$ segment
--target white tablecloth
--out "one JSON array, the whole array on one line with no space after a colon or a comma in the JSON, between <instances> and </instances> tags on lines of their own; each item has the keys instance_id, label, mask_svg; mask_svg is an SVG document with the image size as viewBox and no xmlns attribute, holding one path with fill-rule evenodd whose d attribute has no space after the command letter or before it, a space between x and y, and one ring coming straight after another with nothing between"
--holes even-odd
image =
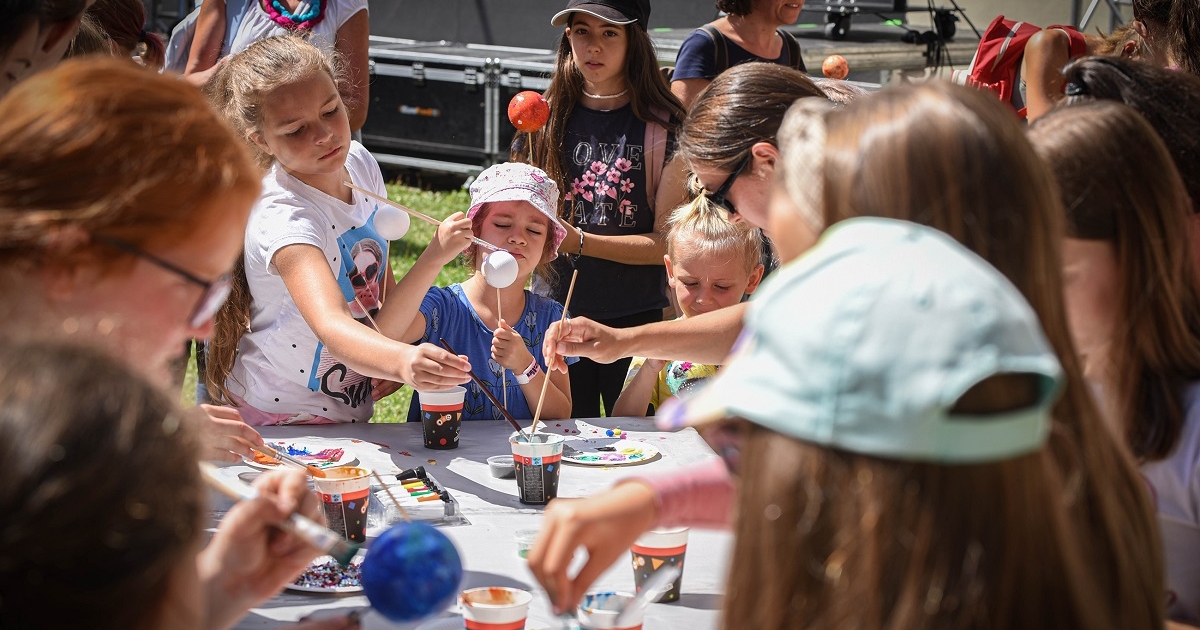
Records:
<instances>
[{"instance_id":1,"label":"white tablecloth","mask_svg":"<svg viewBox=\"0 0 1200 630\"><path fill-rule=\"evenodd\" d=\"M305 437L336 439L352 450L362 464L384 474L422 465L455 497L468 524L440 528L458 547L465 569L464 589L479 586L512 586L534 592L526 628L559 628L544 593L517 552L514 531L539 528L543 509L518 502L515 480L492 478L486 459L490 456L511 453L507 440L513 429L505 422L477 421L463 423L459 449L441 452L423 448L420 424L352 424L262 428L261 433L268 439L297 439ZM691 465L716 456L692 429L674 433L656 432L652 420L627 418L549 421L547 431L595 438L607 428L620 428L632 438L647 441L662 451L662 458L642 465L618 467L563 466L559 497L584 497L611 486L616 480L629 476L648 476ZM651 605L646 613L645 630L676 628L703 630L717 626L730 538L729 532L693 530L690 534L680 602ZM280 627L311 614L322 616L364 607L369 604L363 595L333 597L286 591L255 610L235 627L242 629ZM633 592L633 578L628 556L624 556L597 580L592 588ZM415 628L421 624L397 626L371 611L363 620L365 629ZM243 465L229 467L228 474L248 472L253 469ZM215 499L218 514L229 507ZM443 617L458 616L452 606Z\"/></svg>"}]
</instances>

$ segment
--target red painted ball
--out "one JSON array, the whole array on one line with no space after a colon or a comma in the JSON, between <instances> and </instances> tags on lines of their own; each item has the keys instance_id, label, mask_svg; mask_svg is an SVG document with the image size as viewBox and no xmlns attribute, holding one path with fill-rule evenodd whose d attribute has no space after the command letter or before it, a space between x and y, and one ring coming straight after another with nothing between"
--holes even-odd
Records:
<instances>
[{"instance_id":1,"label":"red painted ball","mask_svg":"<svg viewBox=\"0 0 1200 630\"><path fill-rule=\"evenodd\" d=\"M523 91L516 94L510 101L508 108L508 116L511 123L521 132L534 132L542 128L548 120L550 112L549 105L542 95L535 91Z\"/></svg>"},{"instance_id":2,"label":"red painted ball","mask_svg":"<svg viewBox=\"0 0 1200 630\"><path fill-rule=\"evenodd\" d=\"M845 58L840 55L835 54L826 57L822 64L822 72L825 77L840 80L845 79L849 73L849 65Z\"/></svg>"}]
</instances>

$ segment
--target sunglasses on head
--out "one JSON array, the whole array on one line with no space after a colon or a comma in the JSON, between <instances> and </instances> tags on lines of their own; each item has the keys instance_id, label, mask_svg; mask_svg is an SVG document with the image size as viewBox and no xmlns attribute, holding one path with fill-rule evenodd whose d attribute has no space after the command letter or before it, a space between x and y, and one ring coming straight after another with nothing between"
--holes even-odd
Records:
<instances>
[{"instance_id":1,"label":"sunglasses on head","mask_svg":"<svg viewBox=\"0 0 1200 630\"><path fill-rule=\"evenodd\" d=\"M727 178L715 192L706 192L704 193L709 202L723 208L732 215L737 214L736 206L726 197L739 176L749 163L752 156L752 153L747 153L738 163Z\"/></svg>"},{"instance_id":2,"label":"sunglasses on head","mask_svg":"<svg viewBox=\"0 0 1200 630\"><path fill-rule=\"evenodd\" d=\"M97 241L129 254L147 261L204 289L189 318L189 327L199 328L212 319L221 308L230 294L232 286L232 274L225 274L212 281L206 281L175 265L122 240L102 235L94 235L93 238Z\"/></svg>"}]
</instances>

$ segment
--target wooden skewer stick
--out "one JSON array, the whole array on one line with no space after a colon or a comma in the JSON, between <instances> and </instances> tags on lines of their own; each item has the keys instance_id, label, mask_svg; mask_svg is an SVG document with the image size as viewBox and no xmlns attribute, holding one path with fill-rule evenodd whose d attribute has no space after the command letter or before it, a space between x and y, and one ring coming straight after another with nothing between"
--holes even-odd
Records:
<instances>
[{"instance_id":1,"label":"wooden skewer stick","mask_svg":"<svg viewBox=\"0 0 1200 630\"><path fill-rule=\"evenodd\" d=\"M417 218L436 226L440 226L442 222L436 219L379 195L348 182L344 181L342 184L351 189L359 192L375 200L385 203L401 210ZM507 251L502 248L492 244L477 237L471 239L478 245L494 251Z\"/></svg>"},{"instance_id":2,"label":"wooden skewer stick","mask_svg":"<svg viewBox=\"0 0 1200 630\"><path fill-rule=\"evenodd\" d=\"M536 432L550 377L550 373L547 372L544 379L532 423L527 434L531 438L532 434ZM573 272L567 295L563 307L563 312L560 321L560 330L567 316L567 310L571 301L579 269L575 269Z\"/></svg>"},{"instance_id":3,"label":"wooden skewer stick","mask_svg":"<svg viewBox=\"0 0 1200 630\"><path fill-rule=\"evenodd\" d=\"M507 370L502 366L502 391L504 408L507 409ZM502 317L501 294L500 288L496 287L497 303L497 315L498 327Z\"/></svg>"},{"instance_id":4,"label":"wooden skewer stick","mask_svg":"<svg viewBox=\"0 0 1200 630\"><path fill-rule=\"evenodd\" d=\"M411 518L390 490L384 481L380 476L376 470L372 469L372 474L380 484L397 509L406 522L411 522Z\"/></svg>"}]
</instances>

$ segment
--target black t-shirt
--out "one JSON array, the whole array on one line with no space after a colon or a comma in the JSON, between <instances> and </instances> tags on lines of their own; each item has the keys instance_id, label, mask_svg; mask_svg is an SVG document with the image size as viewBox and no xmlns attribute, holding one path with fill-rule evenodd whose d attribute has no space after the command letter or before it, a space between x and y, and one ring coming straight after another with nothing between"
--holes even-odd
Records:
<instances>
[{"instance_id":1,"label":"black t-shirt","mask_svg":"<svg viewBox=\"0 0 1200 630\"><path fill-rule=\"evenodd\" d=\"M630 105L609 111L593 110L577 105L567 124L562 148L567 166L566 183L563 193L563 216L568 216L572 224L589 234L614 235L648 234L654 230L655 215L648 205L648 196L655 192L646 190L647 167L645 152L646 123L635 116ZM570 313L596 319L609 319L666 307L669 303L665 294L665 269L663 265L632 265L605 260L584 255L573 261L574 256L561 256L552 263L559 277L547 294L561 303L565 300L573 269L578 268L579 273L570 309Z\"/></svg>"}]
</instances>

